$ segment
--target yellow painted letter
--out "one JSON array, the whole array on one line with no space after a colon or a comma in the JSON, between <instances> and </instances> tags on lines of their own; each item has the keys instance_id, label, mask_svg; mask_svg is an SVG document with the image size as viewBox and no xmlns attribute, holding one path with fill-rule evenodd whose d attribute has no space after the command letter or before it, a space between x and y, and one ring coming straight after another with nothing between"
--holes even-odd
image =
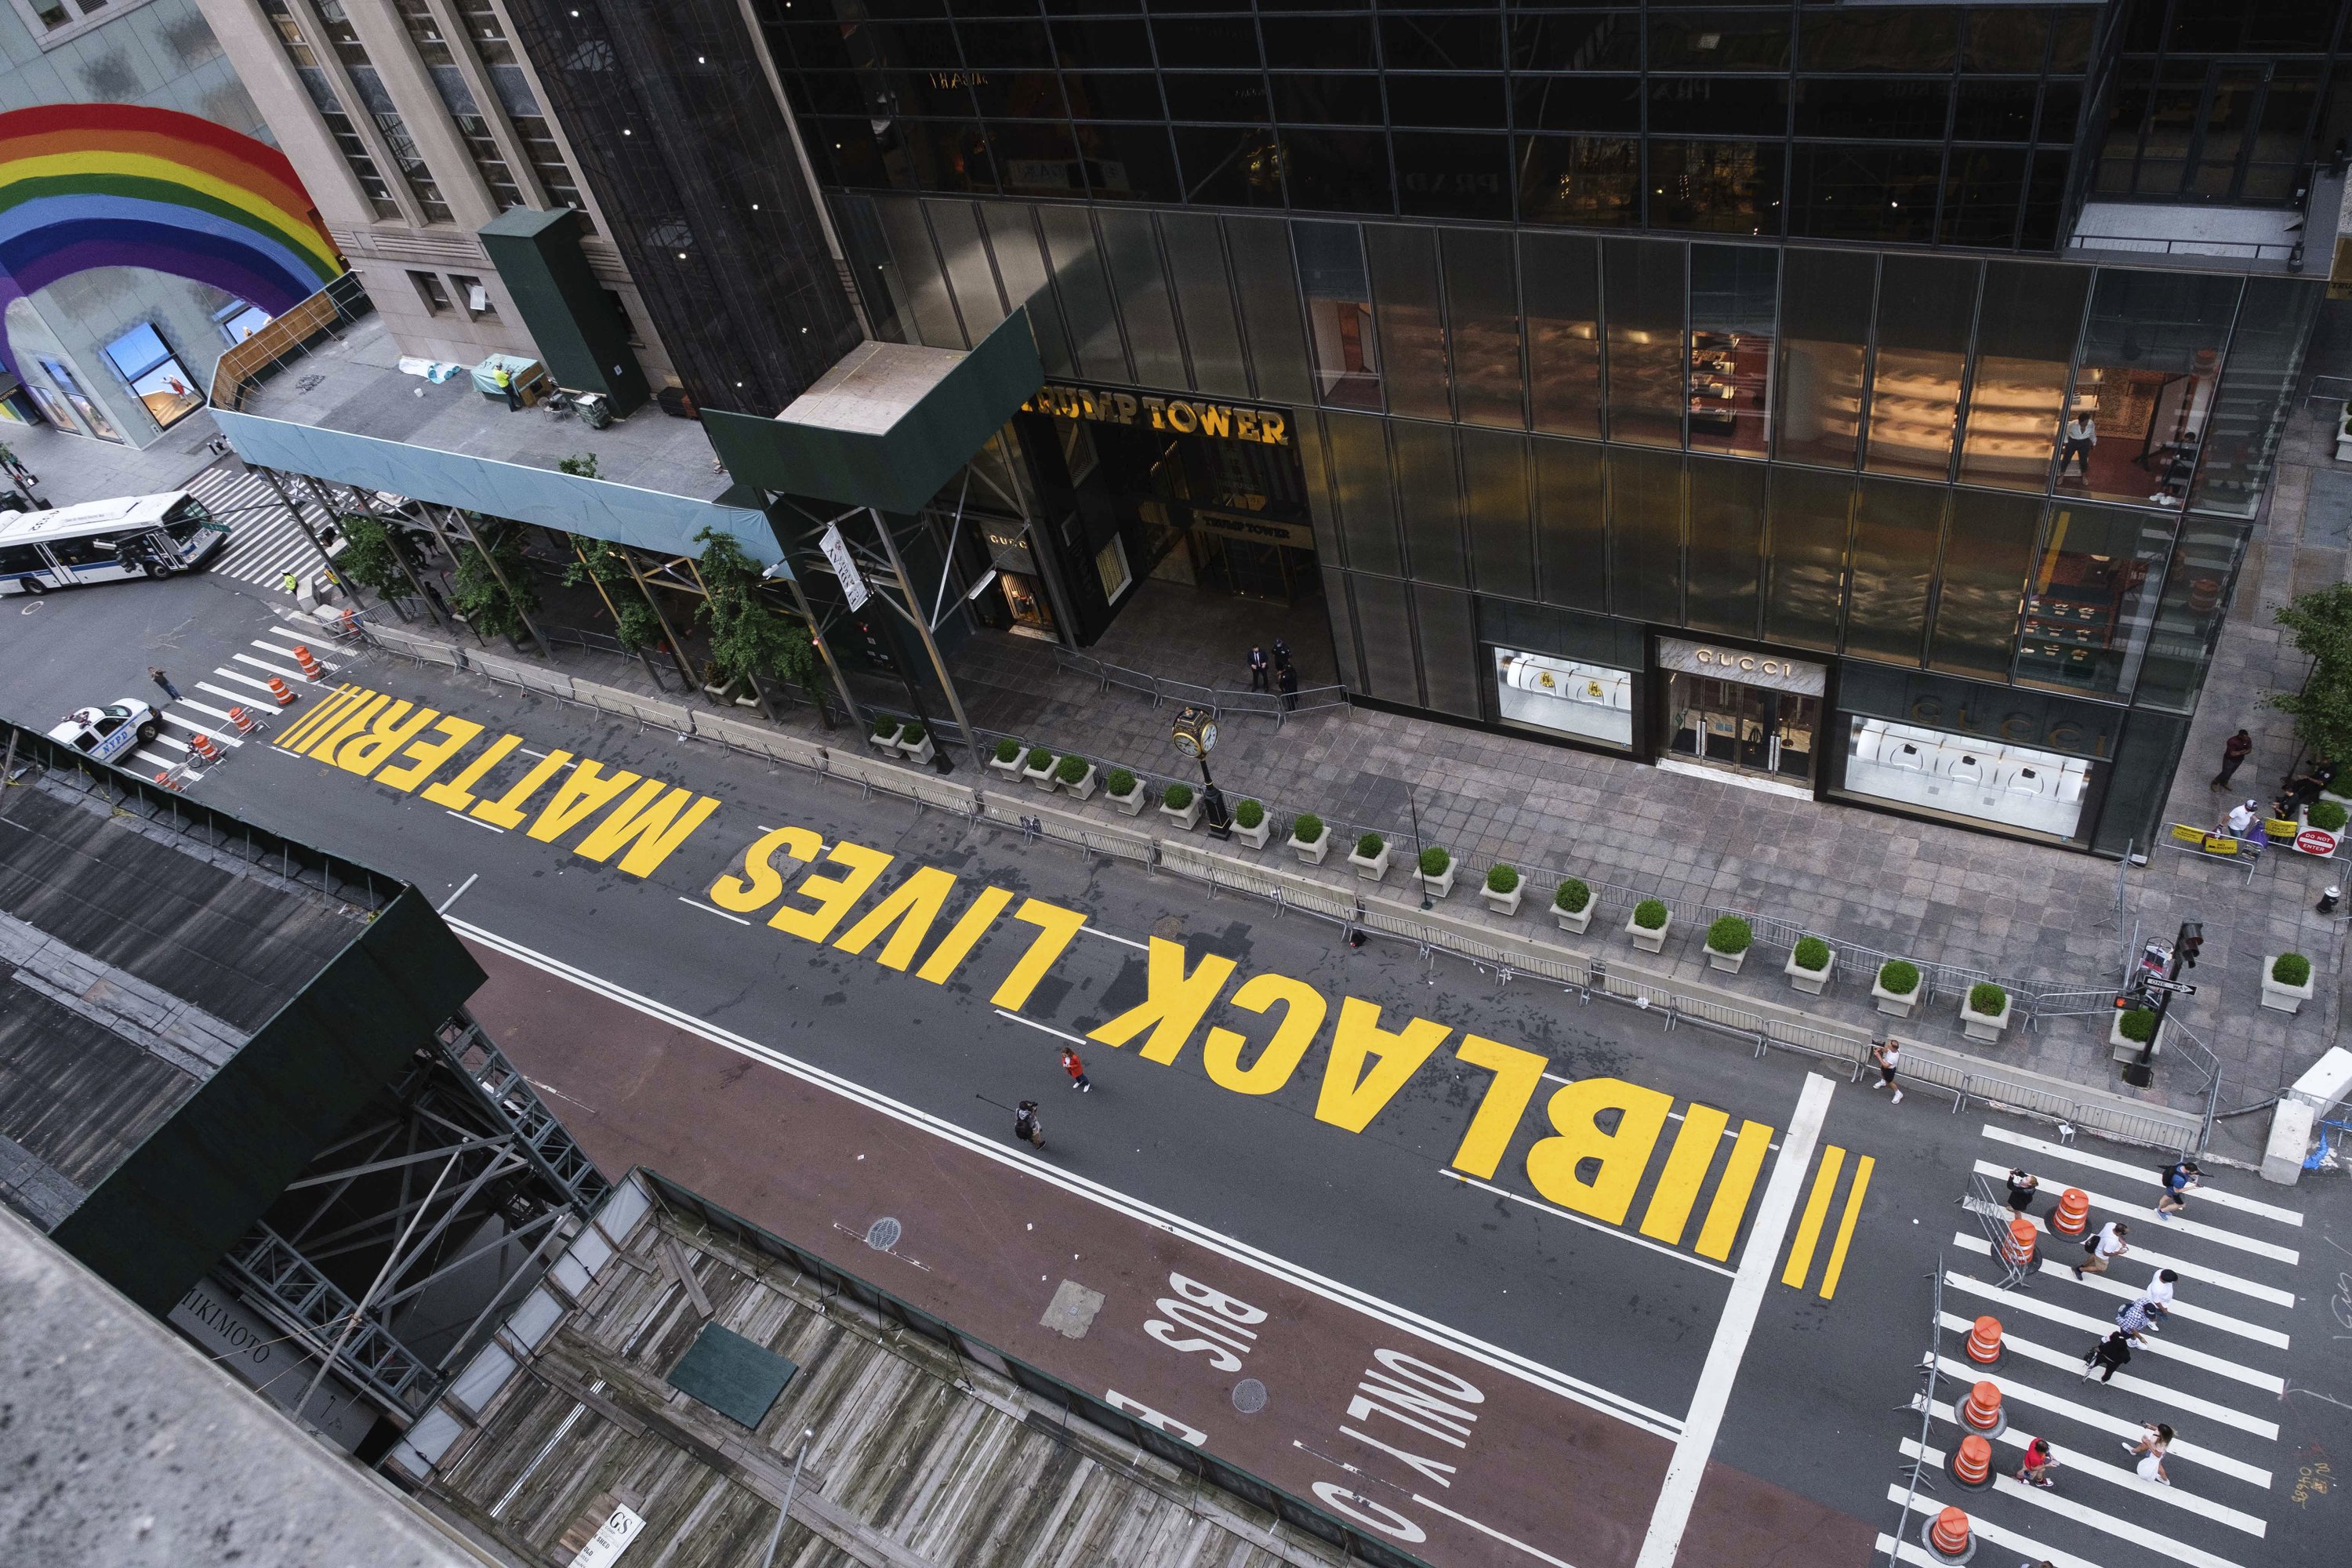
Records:
<instances>
[{"instance_id":1,"label":"yellow painted letter","mask_svg":"<svg viewBox=\"0 0 2352 1568\"><path fill-rule=\"evenodd\" d=\"M521 737L509 732L493 742L455 778L446 783L428 785L423 791L423 799L461 814L475 802L471 790L490 770L521 744Z\"/></svg>"},{"instance_id":2,"label":"yellow painted letter","mask_svg":"<svg viewBox=\"0 0 2352 1568\"><path fill-rule=\"evenodd\" d=\"M1451 1032L1450 1027L1414 1017L1401 1031L1390 1032L1380 1027L1381 1007L1352 996L1344 998L1334 1034L1316 1114L1318 1119L1360 1133ZM1378 1057L1369 1072L1365 1071L1367 1058Z\"/></svg>"},{"instance_id":3,"label":"yellow painted letter","mask_svg":"<svg viewBox=\"0 0 2352 1568\"><path fill-rule=\"evenodd\" d=\"M708 890L710 900L719 907L742 915L758 911L774 900L783 889L786 878L771 864L777 849L783 848L795 862L813 862L824 850L824 841L818 834L801 826L786 826L769 831L746 848L742 876L721 875Z\"/></svg>"},{"instance_id":4,"label":"yellow painted letter","mask_svg":"<svg viewBox=\"0 0 2352 1568\"><path fill-rule=\"evenodd\" d=\"M1085 923L1086 915L1029 897L1015 912L1015 919L1038 926L1041 932L990 999L993 1005L1018 1011Z\"/></svg>"},{"instance_id":5,"label":"yellow painted letter","mask_svg":"<svg viewBox=\"0 0 2352 1568\"><path fill-rule=\"evenodd\" d=\"M1549 1064L1549 1058L1476 1036L1466 1036L1457 1048L1458 1059L1495 1073L1452 1163L1454 1167L1483 1178L1492 1178Z\"/></svg>"},{"instance_id":6,"label":"yellow painted letter","mask_svg":"<svg viewBox=\"0 0 2352 1568\"><path fill-rule=\"evenodd\" d=\"M412 703L404 700L384 710L364 731L341 743L333 753L335 766L365 777L402 745L417 736L437 715L433 709L417 709L411 714Z\"/></svg>"},{"instance_id":7,"label":"yellow painted letter","mask_svg":"<svg viewBox=\"0 0 2352 1568\"><path fill-rule=\"evenodd\" d=\"M630 845L618 868L626 874L641 878L649 877L721 804L710 796L695 797L690 790L674 787L656 804L653 800L665 787L661 780L647 780L625 801L613 809L575 847L575 853L602 863L624 845ZM690 797L695 803L679 814Z\"/></svg>"},{"instance_id":8,"label":"yellow painted letter","mask_svg":"<svg viewBox=\"0 0 2352 1568\"><path fill-rule=\"evenodd\" d=\"M919 978L933 984L943 984L960 966L1012 900L1011 892L992 886L982 889L929 954L917 973Z\"/></svg>"},{"instance_id":9,"label":"yellow painted letter","mask_svg":"<svg viewBox=\"0 0 2352 1568\"><path fill-rule=\"evenodd\" d=\"M1569 1084L1551 1096L1548 1114L1558 1135L1543 1139L1529 1150L1526 1163L1528 1177L1544 1197L1565 1208L1616 1225L1623 1222L1674 1100L1669 1094L1612 1078L1593 1078ZM1597 1123L1598 1115L1612 1109L1622 1113L1614 1132L1602 1132ZM1579 1167L1589 1159L1599 1164L1589 1182L1581 1176Z\"/></svg>"},{"instance_id":10,"label":"yellow painted letter","mask_svg":"<svg viewBox=\"0 0 2352 1568\"><path fill-rule=\"evenodd\" d=\"M1279 1004L1286 1008L1282 1020L1255 1062L1244 1069L1239 1058L1247 1042L1238 1032L1221 1026L1210 1028L1202 1046L1202 1064L1209 1079L1223 1088L1246 1095L1264 1095L1277 1091L1288 1083L1328 1015L1328 1001L1318 991L1303 982L1278 973L1265 973L1252 976L1234 992L1229 1005L1262 1015Z\"/></svg>"},{"instance_id":11,"label":"yellow painted letter","mask_svg":"<svg viewBox=\"0 0 2352 1568\"><path fill-rule=\"evenodd\" d=\"M877 958L883 966L904 972L929 933L956 880L952 874L936 868L919 868L834 944L850 954L860 954L877 937L895 923L898 928Z\"/></svg>"},{"instance_id":12,"label":"yellow painted letter","mask_svg":"<svg viewBox=\"0 0 2352 1568\"><path fill-rule=\"evenodd\" d=\"M1199 1026L1236 967L1234 960L1206 953L1189 977L1185 973L1185 951L1182 944L1155 936L1150 939L1147 970L1147 996L1142 1003L1089 1032L1089 1038L1115 1047L1123 1047L1149 1027L1152 1031L1140 1054L1145 1059L1166 1065L1173 1062Z\"/></svg>"},{"instance_id":13,"label":"yellow painted letter","mask_svg":"<svg viewBox=\"0 0 2352 1568\"><path fill-rule=\"evenodd\" d=\"M844 915L870 888L896 856L845 840L835 843L826 855L831 862L848 868L848 875L837 878L812 874L805 876L793 891L816 900L813 908L800 909L788 901L781 903L768 922L772 928L819 943L825 942Z\"/></svg>"},{"instance_id":14,"label":"yellow painted letter","mask_svg":"<svg viewBox=\"0 0 2352 1568\"><path fill-rule=\"evenodd\" d=\"M556 790L528 830L528 836L541 842L552 842L638 781L639 774L625 770L603 775L600 763L592 759L582 759Z\"/></svg>"},{"instance_id":15,"label":"yellow painted letter","mask_svg":"<svg viewBox=\"0 0 2352 1568\"><path fill-rule=\"evenodd\" d=\"M376 782L404 793L413 790L441 765L482 732L482 725L453 715L443 715L433 731L444 739L419 741L408 746L402 755L415 763L414 766L385 767L374 776Z\"/></svg>"},{"instance_id":16,"label":"yellow painted letter","mask_svg":"<svg viewBox=\"0 0 2352 1568\"><path fill-rule=\"evenodd\" d=\"M525 818L527 803L539 789L573 761L572 753L558 749L539 761L498 801L478 803L469 815L508 830L520 827Z\"/></svg>"}]
</instances>

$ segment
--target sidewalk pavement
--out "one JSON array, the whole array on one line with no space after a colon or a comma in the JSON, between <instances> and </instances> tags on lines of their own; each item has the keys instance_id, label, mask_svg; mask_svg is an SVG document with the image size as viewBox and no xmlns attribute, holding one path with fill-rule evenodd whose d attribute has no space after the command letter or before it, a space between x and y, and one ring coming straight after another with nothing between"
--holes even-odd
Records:
<instances>
[{"instance_id":1,"label":"sidewalk pavement","mask_svg":"<svg viewBox=\"0 0 2352 1568\"><path fill-rule=\"evenodd\" d=\"M193 477L217 460L205 444L219 433L209 411L199 409L143 449L44 426L11 426L0 430L0 437L39 479L40 498L58 507L123 496L148 494L185 488Z\"/></svg>"}]
</instances>

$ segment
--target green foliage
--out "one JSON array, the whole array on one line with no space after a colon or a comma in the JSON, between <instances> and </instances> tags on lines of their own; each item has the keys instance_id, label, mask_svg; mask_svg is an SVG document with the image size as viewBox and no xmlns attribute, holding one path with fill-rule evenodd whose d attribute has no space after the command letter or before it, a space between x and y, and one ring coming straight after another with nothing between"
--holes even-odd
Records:
<instances>
[{"instance_id":1,"label":"green foliage","mask_svg":"<svg viewBox=\"0 0 2352 1568\"><path fill-rule=\"evenodd\" d=\"M1242 829L1255 831L1265 821L1265 812L1263 804L1254 799L1244 799L1237 805L1234 813L1234 821Z\"/></svg>"},{"instance_id":2,"label":"green foliage","mask_svg":"<svg viewBox=\"0 0 2352 1568\"><path fill-rule=\"evenodd\" d=\"M731 535L706 527L695 536L703 546L698 566L708 596L697 611L698 622L710 627L710 661L726 679L763 677L789 681L801 687L813 702L822 702L818 689L819 661L812 634L802 622L776 613L761 596L761 568L745 554Z\"/></svg>"},{"instance_id":3,"label":"green foliage","mask_svg":"<svg viewBox=\"0 0 2352 1568\"><path fill-rule=\"evenodd\" d=\"M2312 803L2307 810L2307 819L2310 826L2330 832L2342 832L2348 817L2346 807L2336 801L2321 799Z\"/></svg>"},{"instance_id":4,"label":"green foliage","mask_svg":"<svg viewBox=\"0 0 2352 1568\"><path fill-rule=\"evenodd\" d=\"M1011 763L1021 754L1022 745L1017 740L1008 737L1000 740L996 744L994 751L995 759L1001 763Z\"/></svg>"},{"instance_id":5,"label":"green foliage","mask_svg":"<svg viewBox=\"0 0 2352 1568\"><path fill-rule=\"evenodd\" d=\"M1310 813L1300 815L1293 821L1290 837L1300 844L1311 846L1322 840L1327 831L1326 826L1318 816Z\"/></svg>"},{"instance_id":6,"label":"green foliage","mask_svg":"<svg viewBox=\"0 0 2352 1568\"><path fill-rule=\"evenodd\" d=\"M1167 809L1181 813L1192 806L1195 792L1187 784L1180 782L1169 784L1163 793L1163 805Z\"/></svg>"},{"instance_id":7,"label":"green foliage","mask_svg":"<svg viewBox=\"0 0 2352 1568\"><path fill-rule=\"evenodd\" d=\"M1490 868L1486 879L1486 890L1500 895L1507 895L1517 889L1520 883L1520 875L1515 868L1504 863L1499 863Z\"/></svg>"},{"instance_id":8,"label":"green foliage","mask_svg":"<svg viewBox=\"0 0 2352 1568\"><path fill-rule=\"evenodd\" d=\"M612 542L575 535L572 540L577 558L564 572L564 584L576 587L592 581L597 584L616 614L616 637L631 654L660 644L664 639L662 625L621 547ZM586 477L593 477L594 458L565 458L564 463L586 462Z\"/></svg>"},{"instance_id":9,"label":"green foliage","mask_svg":"<svg viewBox=\"0 0 2352 1568\"><path fill-rule=\"evenodd\" d=\"M2152 1009L2134 1008L2123 1014L2118 1025L2118 1031L2126 1038L2136 1043L2146 1043L2154 1037L2158 1017Z\"/></svg>"},{"instance_id":10,"label":"green foliage","mask_svg":"<svg viewBox=\"0 0 2352 1568\"><path fill-rule=\"evenodd\" d=\"M1450 852L1442 847L1431 846L1423 849L1418 858L1419 872L1424 877L1433 879L1444 876L1451 863Z\"/></svg>"},{"instance_id":11,"label":"green foliage","mask_svg":"<svg viewBox=\"0 0 2352 1568\"><path fill-rule=\"evenodd\" d=\"M1633 914L1633 924L1645 931L1655 931L1666 927L1669 918L1669 909L1661 900L1651 899L1639 901Z\"/></svg>"},{"instance_id":12,"label":"green foliage","mask_svg":"<svg viewBox=\"0 0 2352 1568\"><path fill-rule=\"evenodd\" d=\"M580 454L562 458L557 466L561 471L568 475L593 479L598 478L598 461L594 454Z\"/></svg>"},{"instance_id":13,"label":"green foliage","mask_svg":"<svg viewBox=\"0 0 2352 1568\"><path fill-rule=\"evenodd\" d=\"M1706 946L1717 952L1728 955L1745 952L1753 943L1753 930L1749 921L1737 915L1723 915L1715 919L1708 928Z\"/></svg>"},{"instance_id":14,"label":"green foliage","mask_svg":"<svg viewBox=\"0 0 2352 1568\"><path fill-rule=\"evenodd\" d=\"M1808 936L1800 939L1793 951L1793 961L1800 969L1817 973L1829 967L1833 955L1828 942L1819 937Z\"/></svg>"},{"instance_id":15,"label":"green foliage","mask_svg":"<svg viewBox=\"0 0 2352 1568\"><path fill-rule=\"evenodd\" d=\"M1878 987L1895 996L1908 996L1917 990L1922 976L1918 968L1908 961L1891 960L1882 965L1878 977Z\"/></svg>"},{"instance_id":16,"label":"green foliage","mask_svg":"<svg viewBox=\"0 0 2352 1568\"><path fill-rule=\"evenodd\" d=\"M872 721L871 733L876 739L889 740L900 731L901 723L895 716L877 710Z\"/></svg>"},{"instance_id":17,"label":"green foliage","mask_svg":"<svg viewBox=\"0 0 2352 1568\"><path fill-rule=\"evenodd\" d=\"M1582 912L1591 904L1591 891L1588 884L1580 879L1571 878L1563 880L1557 888L1554 900L1555 907L1567 913L1573 914Z\"/></svg>"},{"instance_id":18,"label":"green foliage","mask_svg":"<svg viewBox=\"0 0 2352 1568\"><path fill-rule=\"evenodd\" d=\"M1055 754L1048 748L1037 746L1030 748L1024 760L1025 771L1034 772L1045 772L1050 770L1055 760Z\"/></svg>"},{"instance_id":19,"label":"green foliage","mask_svg":"<svg viewBox=\"0 0 2352 1568\"><path fill-rule=\"evenodd\" d=\"M2311 975L2311 963L2307 956L2294 952L2280 954L2273 962L2272 967L2272 978L2278 984L2290 986L2300 986L2308 983Z\"/></svg>"},{"instance_id":20,"label":"green foliage","mask_svg":"<svg viewBox=\"0 0 2352 1568\"><path fill-rule=\"evenodd\" d=\"M1377 858L1385 849L1385 840L1380 834L1368 832L1362 835L1358 841L1354 853L1359 858L1369 859Z\"/></svg>"},{"instance_id":21,"label":"green foliage","mask_svg":"<svg viewBox=\"0 0 2352 1568\"><path fill-rule=\"evenodd\" d=\"M468 514L468 523L484 548L478 549L460 545L453 582L453 607L478 634L519 641L529 633L526 616L541 605L523 552L521 527L507 521ZM485 549L496 563L496 572L484 557ZM511 595L499 580L500 573L513 588Z\"/></svg>"},{"instance_id":22,"label":"green foliage","mask_svg":"<svg viewBox=\"0 0 2352 1568\"><path fill-rule=\"evenodd\" d=\"M1107 792L1113 795L1122 797L1131 795L1137 787L1137 777L1131 771L1118 767L1108 774L1105 782Z\"/></svg>"},{"instance_id":23,"label":"green foliage","mask_svg":"<svg viewBox=\"0 0 2352 1568\"><path fill-rule=\"evenodd\" d=\"M1968 1006L1971 1012L1981 1015L1996 1016L2001 1013L2008 1005L2008 994L2002 987L1989 982L1979 982L1971 986L1968 994Z\"/></svg>"},{"instance_id":24,"label":"green foliage","mask_svg":"<svg viewBox=\"0 0 2352 1568\"><path fill-rule=\"evenodd\" d=\"M1061 757L1056 766L1055 775L1063 784L1075 786L1085 777L1091 764L1083 756L1068 754Z\"/></svg>"},{"instance_id":25,"label":"green foliage","mask_svg":"<svg viewBox=\"0 0 2352 1568\"><path fill-rule=\"evenodd\" d=\"M2344 583L2297 597L2275 612L2276 621L2289 631L2294 647L2315 661L2300 691L2273 691L2270 702L2294 718L2296 735L2317 757L2352 758L2352 583Z\"/></svg>"},{"instance_id":26,"label":"green foliage","mask_svg":"<svg viewBox=\"0 0 2352 1568\"><path fill-rule=\"evenodd\" d=\"M907 747L917 747L924 742L927 732L925 726L919 721L909 721L901 729L898 735L898 743Z\"/></svg>"},{"instance_id":27,"label":"green foliage","mask_svg":"<svg viewBox=\"0 0 2352 1568\"><path fill-rule=\"evenodd\" d=\"M416 591L402 563L404 554L413 566L415 559L389 526L372 517L344 513L337 522L347 542L336 559L335 570L342 576L385 597L407 597Z\"/></svg>"}]
</instances>

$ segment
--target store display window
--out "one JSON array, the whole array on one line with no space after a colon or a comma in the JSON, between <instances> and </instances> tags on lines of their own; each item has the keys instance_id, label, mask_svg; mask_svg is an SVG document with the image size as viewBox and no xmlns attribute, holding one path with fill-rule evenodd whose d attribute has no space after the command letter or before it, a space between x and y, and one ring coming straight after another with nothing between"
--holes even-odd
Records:
<instances>
[{"instance_id":1,"label":"store display window","mask_svg":"<svg viewBox=\"0 0 2352 1568\"><path fill-rule=\"evenodd\" d=\"M1878 343L1873 384L1866 466L1874 472L1940 479L1948 476L1977 288L1976 263L1890 255L1883 265L1878 307Z\"/></svg>"},{"instance_id":2,"label":"store display window","mask_svg":"<svg viewBox=\"0 0 2352 1568\"><path fill-rule=\"evenodd\" d=\"M1762 457L1767 450L1778 252L1761 247L1696 245L1692 248L1687 398L1690 449Z\"/></svg>"},{"instance_id":3,"label":"store display window","mask_svg":"<svg viewBox=\"0 0 2352 1568\"><path fill-rule=\"evenodd\" d=\"M2057 482L2058 492L2120 501L2179 506L2189 490L2210 415L2225 342L2241 285L2236 279L2106 269L2098 273L2082 357L2068 409Z\"/></svg>"},{"instance_id":4,"label":"store display window","mask_svg":"<svg viewBox=\"0 0 2352 1568\"><path fill-rule=\"evenodd\" d=\"M2175 519L2157 514L2061 503L2053 507L2028 586L2015 674L2017 681L2110 697L2129 694L2146 655L2154 614L2156 584L2171 547Z\"/></svg>"},{"instance_id":5,"label":"store display window","mask_svg":"<svg viewBox=\"0 0 2352 1568\"><path fill-rule=\"evenodd\" d=\"M1843 791L1916 809L2069 839L2078 836L2093 765L2088 760L1875 718L1850 716Z\"/></svg>"},{"instance_id":6,"label":"store display window","mask_svg":"<svg viewBox=\"0 0 2352 1568\"><path fill-rule=\"evenodd\" d=\"M104 353L111 364L140 398L160 427L168 427L194 411L205 401L194 386L194 380L151 324L143 323L105 345Z\"/></svg>"},{"instance_id":7,"label":"store display window","mask_svg":"<svg viewBox=\"0 0 2352 1568\"><path fill-rule=\"evenodd\" d=\"M1493 649L1499 713L1503 721L1630 749L1633 740L1634 675L1629 670L1495 646Z\"/></svg>"}]
</instances>

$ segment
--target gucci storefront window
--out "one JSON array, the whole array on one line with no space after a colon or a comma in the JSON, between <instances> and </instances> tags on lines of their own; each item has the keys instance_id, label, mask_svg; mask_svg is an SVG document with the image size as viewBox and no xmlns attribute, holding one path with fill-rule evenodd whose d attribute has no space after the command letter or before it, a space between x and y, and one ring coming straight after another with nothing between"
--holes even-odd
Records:
<instances>
[{"instance_id":1,"label":"gucci storefront window","mask_svg":"<svg viewBox=\"0 0 2352 1568\"><path fill-rule=\"evenodd\" d=\"M1809 787L1813 781L1826 675L1825 666L1786 657L1661 637L1656 659L1667 672L1667 743L1670 753L1733 772Z\"/></svg>"},{"instance_id":2,"label":"gucci storefront window","mask_svg":"<svg viewBox=\"0 0 2352 1568\"><path fill-rule=\"evenodd\" d=\"M1630 749L1633 742L1634 675L1632 671L1560 657L1492 646L1498 711L1501 721Z\"/></svg>"},{"instance_id":3,"label":"gucci storefront window","mask_svg":"<svg viewBox=\"0 0 2352 1568\"><path fill-rule=\"evenodd\" d=\"M1917 673L1849 666L1843 672L1836 727L1843 768L1831 793L1896 805L1906 810L2073 841L2084 837L2123 721L2123 710Z\"/></svg>"}]
</instances>

